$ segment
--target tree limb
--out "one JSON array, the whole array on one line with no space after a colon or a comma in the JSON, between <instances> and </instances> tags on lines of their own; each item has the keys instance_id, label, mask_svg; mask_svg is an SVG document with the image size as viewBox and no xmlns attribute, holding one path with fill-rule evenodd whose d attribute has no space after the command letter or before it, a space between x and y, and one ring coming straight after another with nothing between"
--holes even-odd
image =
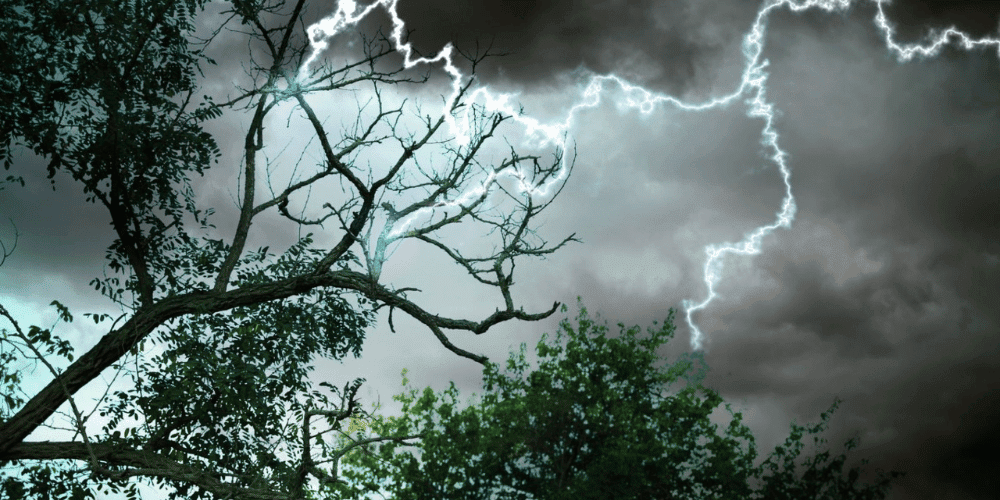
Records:
<instances>
[{"instance_id":1,"label":"tree limb","mask_svg":"<svg viewBox=\"0 0 1000 500\"><path fill-rule=\"evenodd\" d=\"M259 500L286 500L289 496L283 493L265 490L241 488L221 481L204 471L177 462L156 453L133 449L126 446L103 443L95 443L90 445L97 460L104 465L126 467L122 470L102 470L102 474L119 479L138 476L156 478L192 484L212 493L223 497ZM85 444L76 442L54 442L44 441L19 443L4 452L0 453L0 461L17 460L56 460L60 459L81 460L88 460L90 455Z\"/></svg>"}]
</instances>

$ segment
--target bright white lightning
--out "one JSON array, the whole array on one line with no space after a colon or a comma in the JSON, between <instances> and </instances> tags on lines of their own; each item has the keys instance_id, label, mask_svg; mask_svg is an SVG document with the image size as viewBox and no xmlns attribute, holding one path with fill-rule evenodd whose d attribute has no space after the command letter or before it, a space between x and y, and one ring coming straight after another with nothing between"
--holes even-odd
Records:
<instances>
[{"instance_id":1,"label":"bright white lightning","mask_svg":"<svg viewBox=\"0 0 1000 500\"><path fill-rule=\"evenodd\" d=\"M761 61L769 13L782 6L794 12L817 8L830 12L849 8L853 0L769 0L762 5L743 41L744 69L740 83L732 93L700 103L686 103L674 97L646 90L615 75L592 75L578 103L571 107L561 122L545 123L521 114L511 101L512 95L495 93L484 87L479 87L469 96L472 102L480 100L487 111L507 115L524 127L527 136L537 138L540 146L551 144L561 149L578 110L595 107L600 103L605 84L617 84L625 97L618 105L636 109L647 115L659 104L666 103L687 111L698 111L726 105L740 96L747 95L748 116L762 118L761 143L774 153L769 157L779 168L786 188L784 197L774 223L753 229L739 242L707 246L703 275L708 292L706 299L699 303L686 300L682 302L691 334L692 350L702 350L702 333L692 320L692 313L705 308L716 296L714 288L721 277L723 257L727 254L755 255L760 253L762 239L779 227L790 227L796 211L790 180L790 169L786 161L787 154L778 144L779 135L773 126L775 108L766 100L768 60ZM393 19L392 37L397 51L403 55L406 69L421 64L441 63L445 71L452 76L452 93L446 101L443 111L450 132L459 146L468 145L472 120L467 107L459 124L452 112L464 76L453 63L453 47L449 42L432 58L414 58L411 44L402 42L404 23L397 13L397 0L379 0L359 10L355 0L339 0L336 13L307 28L313 51L298 72L299 82L307 78L310 66L327 47L327 40L347 27L355 24L381 5ZM936 55L951 37L956 37L965 50L995 45L1000 58L1000 38L971 39L953 27L938 34L926 45L901 45L894 40L894 29L884 14L883 7L890 0L873 0L876 5L875 25L884 35L887 48L894 52L900 62L908 61L917 55L928 57ZM497 175L510 175L516 178L523 195L546 197L552 186L563 180L568 170L564 162L558 175L539 185L532 185L515 169L487 176L480 185L442 206L449 207L460 205L478 197L496 181ZM390 238L399 238L420 212L397 224L390 234Z\"/></svg>"}]
</instances>

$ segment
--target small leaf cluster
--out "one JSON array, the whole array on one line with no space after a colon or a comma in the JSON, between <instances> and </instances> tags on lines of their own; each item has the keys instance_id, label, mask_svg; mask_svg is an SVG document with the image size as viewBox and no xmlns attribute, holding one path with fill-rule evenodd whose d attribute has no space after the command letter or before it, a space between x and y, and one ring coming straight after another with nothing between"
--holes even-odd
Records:
<instances>
[{"instance_id":1,"label":"small leaf cluster","mask_svg":"<svg viewBox=\"0 0 1000 500\"><path fill-rule=\"evenodd\" d=\"M4 328L0 332L0 380L5 408L0 408L0 420L11 415L23 405L25 401L21 396L22 392L21 385L24 371L28 369L38 369L38 364L41 360L35 355L35 351L42 355L55 355L72 362L74 358L74 349L71 342L54 334L52 328L42 328L36 325L30 325L23 336ZM73 316L67 307L56 299L49 303L57 309L58 320L69 323L73 321ZM0 321L7 321L6 317Z\"/></svg>"},{"instance_id":2,"label":"small leaf cluster","mask_svg":"<svg viewBox=\"0 0 1000 500\"><path fill-rule=\"evenodd\" d=\"M93 492L82 485L81 476L86 473L71 463L55 463L37 463L25 465L19 472L22 477L6 476L0 482L0 498L18 499L23 498L42 498L56 500L88 500L94 498ZM134 486L127 490L129 500L138 498L138 490Z\"/></svg>"},{"instance_id":3,"label":"small leaf cluster","mask_svg":"<svg viewBox=\"0 0 1000 500\"><path fill-rule=\"evenodd\" d=\"M21 387L23 368L17 364L23 359L14 347L16 341L7 329L2 329L0 333L1 337L0 342L0 385L3 396L3 407L0 407L0 421L10 417L25 401L21 394Z\"/></svg>"}]
</instances>

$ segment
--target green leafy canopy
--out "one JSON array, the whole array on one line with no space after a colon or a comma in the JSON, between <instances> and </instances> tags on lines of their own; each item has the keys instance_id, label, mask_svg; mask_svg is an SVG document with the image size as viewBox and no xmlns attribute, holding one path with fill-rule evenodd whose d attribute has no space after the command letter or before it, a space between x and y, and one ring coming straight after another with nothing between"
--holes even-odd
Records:
<instances>
[{"instance_id":1,"label":"green leafy canopy","mask_svg":"<svg viewBox=\"0 0 1000 500\"><path fill-rule=\"evenodd\" d=\"M546 334L537 345L537 368L530 369L524 345L508 359L504 373L496 363L484 368L483 395L462 406L454 383L442 393L411 388L403 372L408 391L395 397L403 406L403 417L379 421L375 426L380 435L422 433L424 438L415 446L389 442L348 455L342 463L342 476L351 481L339 491L348 498L359 498L381 489L397 499L752 499L883 499L890 480L883 477L874 485L858 484L858 468L843 476L844 454L831 460L827 450L805 461L806 471L795 473L803 432L821 433L837 403L812 428L793 425L790 438L758 466L754 435L727 403L731 421L722 431L708 418L724 401L717 392L700 384L707 369L702 353L686 354L672 364L664 363L656 351L674 336L674 310L662 324L655 323L642 336L640 327L619 325L618 336L608 336L608 326L590 317L581 302L575 325L564 319L552 343ZM852 439L847 450L858 444Z\"/></svg>"}]
</instances>

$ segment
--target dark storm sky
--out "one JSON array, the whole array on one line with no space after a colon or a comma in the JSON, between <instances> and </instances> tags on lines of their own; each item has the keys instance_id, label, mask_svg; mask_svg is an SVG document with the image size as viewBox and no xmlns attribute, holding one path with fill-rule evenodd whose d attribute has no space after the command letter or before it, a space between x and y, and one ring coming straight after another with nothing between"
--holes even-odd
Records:
<instances>
[{"instance_id":1,"label":"dark storm sky","mask_svg":"<svg viewBox=\"0 0 1000 500\"><path fill-rule=\"evenodd\" d=\"M872 4L862 1L845 13L778 11L771 15L763 58L770 60L768 98L780 111L775 123L788 156L799 212L793 226L766 237L760 256L727 258L716 301L694 317L706 336L706 358L711 369L705 382L743 411L765 454L787 434L789 421L814 422L837 396L844 400L826 436L836 448L858 432L863 441L852 457L870 457L872 467L908 471L892 499L983 498L999 489L1000 399L1000 309L997 305L1000 252L1000 60L996 48L968 51L950 47L934 58L900 63L885 47ZM578 114L572 133L580 157L566 188L546 216L542 233L553 241L575 231L582 240L545 261L520 264L515 296L531 312L582 296L587 307L615 323L647 325L686 299L702 301L704 246L738 240L757 226L773 222L784 188L759 143L761 120L747 117L739 101L724 109L688 114L663 105L647 116L604 106ZM525 106L556 114L581 87L566 74L581 66L598 73L613 72L656 91L695 101L727 94L737 87L743 62L740 45L756 14L757 4L743 1L402 1L399 10L418 49L430 56L449 40L465 50L493 39L493 50L509 53L481 69L483 83L521 94ZM84 201L79 188L62 177L54 194L36 168L27 187L0 191L0 214L12 217L22 235L17 252L1 269L0 290L27 290L0 293L6 305L15 296L24 311L42 310L53 297L86 308L104 306L86 283L102 270L104 251L112 237L106 214ZM396 315L397 334L390 333L384 318L369 334L362 359L322 366L333 383L361 375L389 408L405 365L414 384L442 389L454 379L466 395L479 389L480 369L442 348L428 331ZM471 285L460 270L433 259L428 249L406 244L386 263L385 283L423 288L422 306L456 316L481 318L503 303L498 293ZM975 37L1000 37L1000 9L992 2L897 2L885 8L901 43L917 42L929 29L953 26ZM211 125L227 157L196 189L206 206L215 206L220 234L229 238L237 216L232 201L243 124L236 120ZM457 345L502 361L511 347L554 331L559 316L537 324L505 324L481 336L452 334ZM222 39L216 50L223 69L208 74L212 88L223 93L245 56L245 45ZM271 218L260 224L255 242L289 244L296 233ZM688 329L678 314L678 335L663 353L671 358L688 349ZM94 343L102 332L78 325L84 343ZM388 21L378 13L361 24L366 31ZM315 19L334 9L316 2L309 7ZM25 156L23 166L39 167L39 160ZM9 224L0 233L9 242Z\"/></svg>"}]
</instances>

